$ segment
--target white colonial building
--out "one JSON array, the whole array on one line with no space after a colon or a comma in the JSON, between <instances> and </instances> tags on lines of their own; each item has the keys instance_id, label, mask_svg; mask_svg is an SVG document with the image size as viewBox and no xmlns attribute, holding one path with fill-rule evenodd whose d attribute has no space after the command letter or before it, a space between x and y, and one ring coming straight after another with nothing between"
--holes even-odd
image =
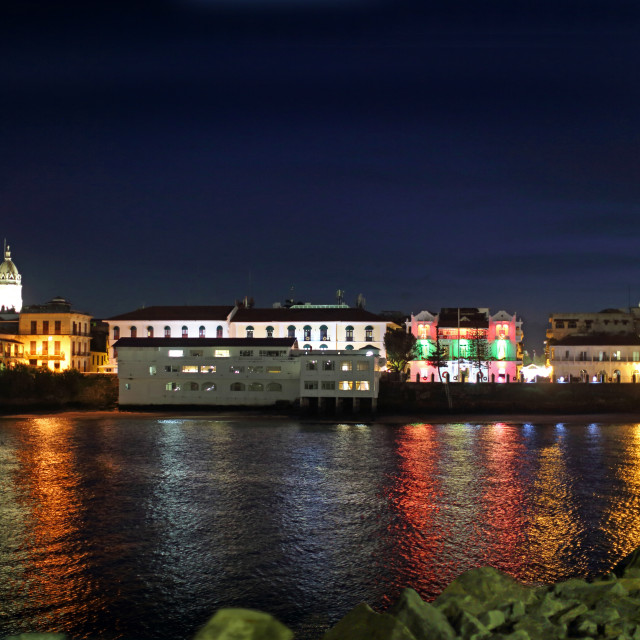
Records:
<instances>
[{"instance_id":1,"label":"white colonial building","mask_svg":"<svg viewBox=\"0 0 640 640\"><path fill-rule=\"evenodd\" d=\"M308 350L297 350L296 338L122 338L115 345L119 355L119 403L121 407L146 406L255 406L290 405L298 401L305 407L342 410L347 404L354 410L375 409L378 392L379 369L377 355L368 355L363 351L324 351L316 354Z\"/></svg>"}]
</instances>

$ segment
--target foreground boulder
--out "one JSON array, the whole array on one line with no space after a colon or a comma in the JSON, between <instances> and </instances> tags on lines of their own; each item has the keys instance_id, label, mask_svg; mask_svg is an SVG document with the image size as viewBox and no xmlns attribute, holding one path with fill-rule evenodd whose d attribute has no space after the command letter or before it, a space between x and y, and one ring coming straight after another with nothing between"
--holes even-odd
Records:
<instances>
[{"instance_id":1,"label":"foreground boulder","mask_svg":"<svg viewBox=\"0 0 640 640\"><path fill-rule=\"evenodd\" d=\"M193 640L292 640L293 632L268 614L253 610L237 608L220 609L200 630Z\"/></svg>"}]
</instances>

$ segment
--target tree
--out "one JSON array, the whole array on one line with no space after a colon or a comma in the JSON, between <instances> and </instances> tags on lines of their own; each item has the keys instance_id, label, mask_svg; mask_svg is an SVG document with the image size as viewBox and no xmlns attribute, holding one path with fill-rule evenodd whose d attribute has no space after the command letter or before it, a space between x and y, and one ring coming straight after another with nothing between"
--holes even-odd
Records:
<instances>
[{"instance_id":1,"label":"tree","mask_svg":"<svg viewBox=\"0 0 640 640\"><path fill-rule=\"evenodd\" d=\"M427 364L437 369L439 381L442 382L442 376L441 369L447 367L448 363L448 351L446 347L441 344L438 329L436 326L436 341L434 347L427 356L426 360Z\"/></svg>"},{"instance_id":2,"label":"tree","mask_svg":"<svg viewBox=\"0 0 640 640\"><path fill-rule=\"evenodd\" d=\"M386 352L387 364L392 371L399 373L404 373L408 363L417 358L417 342L416 337L412 334L407 332L403 329L388 329L384 336L384 344Z\"/></svg>"},{"instance_id":3,"label":"tree","mask_svg":"<svg viewBox=\"0 0 640 640\"><path fill-rule=\"evenodd\" d=\"M482 372L484 366L488 368L488 363L493 359L491 355L489 343L487 337L487 330L483 328L476 328L469 329L468 335L469 345L466 360L474 368L484 377ZM487 375L488 378L488 370Z\"/></svg>"}]
</instances>

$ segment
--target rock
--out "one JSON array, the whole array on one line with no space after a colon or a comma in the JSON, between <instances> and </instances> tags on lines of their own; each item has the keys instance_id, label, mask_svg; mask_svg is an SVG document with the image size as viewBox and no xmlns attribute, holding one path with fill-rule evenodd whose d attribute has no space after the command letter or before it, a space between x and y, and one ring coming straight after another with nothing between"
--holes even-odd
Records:
<instances>
[{"instance_id":1,"label":"rock","mask_svg":"<svg viewBox=\"0 0 640 640\"><path fill-rule=\"evenodd\" d=\"M481 638L489 635L489 630L473 615L467 612L463 612L457 621L456 627L460 635L464 638Z\"/></svg>"},{"instance_id":2,"label":"rock","mask_svg":"<svg viewBox=\"0 0 640 640\"><path fill-rule=\"evenodd\" d=\"M194 636L194 640L292 640L293 632L268 614L253 610L237 608L226 608L218 611Z\"/></svg>"},{"instance_id":3,"label":"rock","mask_svg":"<svg viewBox=\"0 0 640 640\"><path fill-rule=\"evenodd\" d=\"M561 599L578 601L582 602L591 607L605 599L609 600L614 597L623 597L628 595L628 592L624 585L621 581L597 581L589 583L583 580L575 579L556 584L553 590L554 595Z\"/></svg>"},{"instance_id":4,"label":"rock","mask_svg":"<svg viewBox=\"0 0 640 640\"><path fill-rule=\"evenodd\" d=\"M537 640L554 640L566 637L567 625L556 625L546 618L541 618L527 615L513 625L514 631L522 630L528 634L530 638Z\"/></svg>"},{"instance_id":5,"label":"rock","mask_svg":"<svg viewBox=\"0 0 640 640\"><path fill-rule=\"evenodd\" d=\"M495 609L484 612L478 616L479 621L488 629L491 630L504 624L506 620L505 615L502 611Z\"/></svg>"},{"instance_id":6,"label":"rock","mask_svg":"<svg viewBox=\"0 0 640 640\"><path fill-rule=\"evenodd\" d=\"M323 640L417 640L404 623L387 613L376 613L365 603L361 603L353 609L323 636Z\"/></svg>"},{"instance_id":7,"label":"rock","mask_svg":"<svg viewBox=\"0 0 640 640\"><path fill-rule=\"evenodd\" d=\"M571 607L563 613L557 616L557 622L560 624L568 624L576 618L584 613L588 611L588 607L584 603L580 603L575 606Z\"/></svg>"},{"instance_id":8,"label":"rock","mask_svg":"<svg viewBox=\"0 0 640 640\"><path fill-rule=\"evenodd\" d=\"M423 601L415 590L408 588L403 590L398 601L387 611L406 626L417 640L454 640L455 632L444 613L434 606Z\"/></svg>"},{"instance_id":9,"label":"rock","mask_svg":"<svg viewBox=\"0 0 640 640\"><path fill-rule=\"evenodd\" d=\"M450 622L456 620L462 612L466 611L474 615L480 615L487 607L479 600L467 594L453 593L443 593L434 601L433 605L447 617Z\"/></svg>"},{"instance_id":10,"label":"rock","mask_svg":"<svg viewBox=\"0 0 640 640\"><path fill-rule=\"evenodd\" d=\"M636 578L640 578L640 547L639 547L626 556L613 567L612 572L616 577Z\"/></svg>"}]
</instances>

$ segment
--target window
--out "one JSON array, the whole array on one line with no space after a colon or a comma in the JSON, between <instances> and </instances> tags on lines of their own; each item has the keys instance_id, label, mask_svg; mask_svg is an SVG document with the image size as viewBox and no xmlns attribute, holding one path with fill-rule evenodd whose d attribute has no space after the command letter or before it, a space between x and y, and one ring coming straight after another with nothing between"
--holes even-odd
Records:
<instances>
[{"instance_id":1,"label":"window","mask_svg":"<svg viewBox=\"0 0 640 640\"><path fill-rule=\"evenodd\" d=\"M280 373L281 371L281 367L279 366L266 366L266 373L270 374L273 373Z\"/></svg>"},{"instance_id":2,"label":"window","mask_svg":"<svg viewBox=\"0 0 640 640\"><path fill-rule=\"evenodd\" d=\"M42 344L42 355L48 355L48 341L44 341L43 339Z\"/></svg>"},{"instance_id":3,"label":"window","mask_svg":"<svg viewBox=\"0 0 640 640\"><path fill-rule=\"evenodd\" d=\"M131 390L131 384L129 383L125 383L125 390Z\"/></svg>"},{"instance_id":4,"label":"window","mask_svg":"<svg viewBox=\"0 0 640 640\"><path fill-rule=\"evenodd\" d=\"M247 326L246 329L246 337L249 338L253 338L254 336L254 327L252 326Z\"/></svg>"},{"instance_id":5,"label":"window","mask_svg":"<svg viewBox=\"0 0 640 640\"><path fill-rule=\"evenodd\" d=\"M372 341L373 339L373 326L369 326L365 327L365 341Z\"/></svg>"},{"instance_id":6,"label":"window","mask_svg":"<svg viewBox=\"0 0 640 640\"><path fill-rule=\"evenodd\" d=\"M136 338L137 336L137 329L135 326L131 326L130 329L130 337L132 338Z\"/></svg>"},{"instance_id":7,"label":"window","mask_svg":"<svg viewBox=\"0 0 640 640\"><path fill-rule=\"evenodd\" d=\"M254 374L263 373L264 367L262 366L248 366L246 371L250 374Z\"/></svg>"},{"instance_id":8,"label":"window","mask_svg":"<svg viewBox=\"0 0 640 640\"><path fill-rule=\"evenodd\" d=\"M367 391L370 389L369 385L369 381L356 381L356 390L361 391Z\"/></svg>"},{"instance_id":9,"label":"window","mask_svg":"<svg viewBox=\"0 0 640 640\"><path fill-rule=\"evenodd\" d=\"M230 357L230 351L227 349L216 349L214 352L214 356L217 357Z\"/></svg>"},{"instance_id":10,"label":"window","mask_svg":"<svg viewBox=\"0 0 640 640\"><path fill-rule=\"evenodd\" d=\"M308 341L312 340L311 339L311 328L309 325L305 325L303 329L303 340Z\"/></svg>"},{"instance_id":11,"label":"window","mask_svg":"<svg viewBox=\"0 0 640 640\"><path fill-rule=\"evenodd\" d=\"M235 382L230 385L230 390L233 391L244 391L245 387L244 383L239 382Z\"/></svg>"},{"instance_id":12,"label":"window","mask_svg":"<svg viewBox=\"0 0 640 640\"><path fill-rule=\"evenodd\" d=\"M211 382L206 382L208 383L203 383L201 387L202 391L215 391L216 387L215 383Z\"/></svg>"},{"instance_id":13,"label":"window","mask_svg":"<svg viewBox=\"0 0 640 640\"><path fill-rule=\"evenodd\" d=\"M189 385L190 392L191 391L199 391L199 387L198 383L194 382L190 382Z\"/></svg>"},{"instance_id":14,"label":"window","mask_svg":"<svg viewBox=\"0 0 640 640\"><path fill-rule=\"evenodd\" d=\"M157 371L156 366L152 365L150 366L149 367L149 375L156 375Z\"/></svg>"},{"instance_id":15,"label":"window","mask_svg":"<svg viewBox=\"0 0 640 640\"><path fill-rule=\"evenodd\" d=\"M169 349L168 352L168 357L176 358L179 357L183 357L185 352L181 349Z\"/></svg>"},{"instance_id":16,"label":"window","mask_svg":"<svg viewBox=\"0 0 640 640\"><path fill-rule=\"evenodd\" d=\"M320 347L320 349L328 349L328 346L326 344L322 344Z\"/></svg>"},{"instance_id":17,"label":"window","mask_svg":"<svg viewBox=\"0 0 640 640\"><path fill-rule=\"evenodd\" d=\"M183 326L182 329L182 338L187 338L188 336L188 330L187 326Z\"/></svg>"},{"instance_id":18,"label":"window","mask_svg":"<svg viewBox=\"0 0 640 640\"><path fill-rule=\"evenodd\" d=\"M318 389L318 381L305 381L304 384L304 389L307 390L313 390Z\"/></svg>"},{"instance_id":19,"label":"window","mask_svg":"<svg viewBox=\"0 0 640 640\"><path fill-rule=\"evenodd\" d=\"M180 370L179 369L177 366L173 365L165 365L164 370L165 372L170 373L176 373Z\"/></svg>"},{"instance_id":20,"label":"window","mask_svg":"<svg viewBox=\"0 0 640 640\"><path fill-rule=\"evenodd\" d=\"M200 326L199 329L199 336L200 338L204 338L205 336L205 328L204 326Z\"/></svg>"},{"instance_id":21,"label":"window","mask_svg":"<svg viewBox=\"0 0 640 640\"><path fill-rule=\"evenodd\" d=\"M198 373L199 369L200 368L196 365L183 365L182 368L182 373Z\"/></svg>"},{"instance_id":22,"label":"window","mask_svg":"<svg viewBox=\"0 0 640 640\"><path fill-rule=\"evenodd\" d=\"M360 371L368 371L370 368L369 364L370 365L369 361L359 361L361 362L357 362L357 370Z\"/></svg>"},{"instance_id":23,"label":"window","mask_svg":"<svg viewBox=\"0 0 640 640\"><path fill-rule=\"evenodd\" d=\"M285 350L259 350L259 357L287 357L287 351Z\"/></svg>"},{"instance_id":24,"label":"window","mask_svg":"<svg viewBox=\"0 0 640 640\"><path fill-rule=\"evenodd\" d=\"M56 320L54 324L54 330L55 334L60 335L61 333L61 322L60 320Z\"/></svg>"},{"instance_id":25,"label":"window","mask_svg":"<svg viewBox=\"0 0 640 640\"><path fill-rule=\"evenodd\" d=\"M190 351L189 355L192 357L202 357L203 355L203 351L201 350L190 350Z\"/></svg>"},{"instance_id":26,"label":"window","mask_svg":"<svg viewBox=\"0 0 640 640\"><path fill-rule=\"evenodd\" d=\"M353 388L353 381L340 381L339 384L339 390L345 391L352 390Z\"/></svg>"},{"instance_id":27,"label":"window","mask_svg":"<svg viewBox=\"0 0 640 640\"><path fill-rule=\"evenodd\" d=\"M316 360L310 360L306 362L306 369L309 370L317 370L318 368L318 361Z\"/></svg>"},{"instance_id":28,"label":"window","mask_svg":"<svg viewBox=\"0 0 640 640\"><path fill-rule=\"evenodd\" d=\"M273 336L274 331L274 327L270 326L267 326L266 329L266 334L268 338L272 338Z\"/></svg>"},{"instance_id":29,"label":"window","mask_svg":"<svg viewBox=\"0 0 640 640\"><path fill-rule=\"evenodd\" d=\"M165 326L164 329L164 337L166 338L170 338L171 336L171 330L170 326Z\"/></svg>"},{"instance_id":30,"label":"window","mask_svg":"<svg viewBox=\"0 0 640 640\"><path fill-rule=\"evenodd\" d=\"M352 362L353 361L350 360L346 361L342 361L340 364L340 370L343 371L351 371L352 369Z\"/></svg>"},{"instance_id":31,"label":"window","mask_svg":"<svg viewBox=\"0 0 640 640\"><path fill-rule=\"evenodd\" d=\"M335 381L322 381L321 384L321 389L324 390L335 390Z\"/></svg>"},{"instance_id":32,"label":"window","mask_svg":"<svg viewBox=\"0 0 640 640\"><path fill-rule=\"evenodd\" d=\"M249 391L258 392L262 392L264 389L263 383L255 382L249 384Z\"/></svg>"},{"instance_id":33,"label":"window","mask_svg":"<svg viewBox=\"0 0 640 640\"><path fill-rule=\"evenodd\" d=\"M348 341L352 341L355 339L354 338L353 334L354 330L353 326L347 326L345 330L345 340Z\"/></svg>"},{"instance_id":34,"label":"window","mask_svg":"<svg viewBox=\"0 0 640 640\"><path fill-rule=\"evenodd\" d=\"M640 361L640 351L633 351L633 355L632 358L634 362L636 362Z\"/></svg>"},{"instance_id":35,"label":"window","mask_svg":"<svg viewBox=\"0 0 640 640\"><path fill-rule=\"evenodd\" d=\"M574 319L573 321L568 321L568 328L573 328L573 329L577 328L577 323Z\"/></svg>"},{"instance_id":36,"label":"window","mask_svg":"<svg viewBox=\"0 0 640 640\"><path fill-rule=\"evenodd\" d=\"M59 356L61 351L61 342L59 341L54 341L54 353Z\"/></svg>"},{"instance_id":37,"label":"window","mask_svg":"<svg viewBox=\"0 0 640 640\"><path fill-rule=\"evenodd\" d=\"M235 374L245 373L244 372L244 366L237 366L233 364L229 366L229 372Z\"/></svg>"},{"instance_id":38,"label":"window","mask_svg":"<svg viewBox=\"0 0 640 640\"><path fill-rule=\"evenodd\" d=\"M418 338L421 339L426 339L428 336L428 325L425 325L422 324L418 325Z\"/></svg>"},{"instance_id":39,"label":"window","mask_svg":"<svg viewBox=\"0 0 640 640\"><path fill-rule=\"evenodd\" d=\"M305 344L303 347L303 349L308 350L312 350L312 346L308 344Z\"/></svg>"},{"instance_id":40,"label":"window","mask_svg":"<svg viewBox=\"0 0 640 640\"><path fill-rule=\"evenodd\" d=\"M48 334L49 332L49 321L43 321L43 334Z\"/></svg>"},{"instance_id":41,"label":"window","mask_svg":"<svg viewBox=\"0 0 640 640\"><path fill-rule=\"evenodd\" d=\"M328 339L328 328L325 324L320 327L320 340L323 341L327 341Z\"/></svg>"},{"instance_id":42,"label":"window","mask_svg":"<svg viewBox=\"0 0 640 640\"><path fill-rule=\"evenodd\" d=\"M333 371L335 367L335 365L334 361L330 360L324 360L322 364L322 370L325 371Z\"/></svg>"},{"instance_id":43,"label":"window","mask_svg":"<svg viewBox=\"0 0 640 640\"><path fill-rule=\"evenodd\" d=\"M253 350L240 350L239 354L241 358L242 357L253 357L254 353Z\"/></svg>"},{"instance_id":44,"label":"window","mask_svg":"<svg viewBox=\"0 0 640 640\"><path fill-rule=\"evenodd\" d=\"M564 328L564 321L557 320L559 321L555 321L555 328L557 329Z\"/></svg>"},{"instance_id":45,"label":"window","mask_svg":"<svg viewBox=\"0 0 640 640\"><path fill-rule=\"evenodd\" d=\"M33 334L37 334L37 321L31 321L30 326L31 324L31 329L30 333Z\"/></svg>"},{"instance_id":46,"label":"window","mask_svg":"<svg viewBox=\"0 0 640 640\"><path fill-rule=\"evenodd\" d=\"M354 349L353 345L347 345L346 348L346 350L354 350Z\"/></svg>"},{"instance_id":47,"label":"window","mask_svg":"<svg viewBox=\"0 0 640 640\"><path fill-rule=\"evenodd\" d=\"M207 365L201 365L200 369L200 373L215 373L216 371L216 366L214 365L209 364Z\"/></svg>"},{"instance_id":48,"label":"window","mask_svg":"<svg viewBox=\"0 0 640 640\"><path fill-rule=\"evenodd\" d=\"M115 340L119 340L120 336L120 330L119 326L115 326L114 328L113 326L113 339Z\"/></svg>"},{"instance_id":49,"label":"window","mask_svg":"<svg viewBox=\"0 0 640 640\"><path fill-rule=\"evenodd\" d=\"M170 382L166 383L165 388L168 391L180 391L180 387L179 383L175 382Z\"/></svg>"},{"instance_id":50,"label":"window","mask_svg":"<svg viewBox=\"0 0 640 640\"><path fill-rule=\"evenodd\" d=\"M147 333L147 338L153 338L154 336L154 330L152 326L148 326L146 331Z\"/></svg>"},{"instance_id":51,"label":"window","mask_svg":"<svg viewBox=\"0 0 640 640\"><path fill-rule=\"evenodd\" d=\"M282 391L282 386L280 383L272 382L267 384L266 389L269 392L277 392Z\"/></svg>"},{"instance_id":52,"label":"window","mask_svg":"<svg viewBox=\"0 0 640 640\"><path fill-rule=\"evenodd\" d=\"M216 338L222 338L223 336L223 327L220 325L219 325L216 330Z\"/></svg>"},{"instance_id":53,"label":"window","mask_svg":"<svg viewBox=\"0 0 640 640\"><path fill-rule=\"evenodd\" d=\"M296 332L295 326L291 325L287 328L287 337L290 338L295 338L295 330ZM35 331L32 331L32 333L35 333Z\"/></svg>"}]
</instances>

